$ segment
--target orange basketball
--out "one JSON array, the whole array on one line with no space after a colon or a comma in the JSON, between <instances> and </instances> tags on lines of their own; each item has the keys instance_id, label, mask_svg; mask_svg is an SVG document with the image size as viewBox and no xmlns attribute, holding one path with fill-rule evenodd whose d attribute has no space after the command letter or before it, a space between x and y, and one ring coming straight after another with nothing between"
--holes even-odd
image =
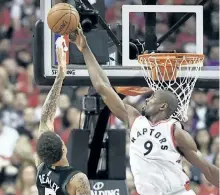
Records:
<instances>
[{"instance_id":1,"label":"orange basketball","mask_svg":"<svg viewBox=\"0 0 220 195\"><path fill-rule=\"evenodd\" d=\"M71 5L66 3L58 3L51 8L47 16L47 21L48 25L52 32L57 33L61 35L69 34L75 30L76 30L79 24L80 20L79 14L77 10Z\"/></svg>"}]
</instances>

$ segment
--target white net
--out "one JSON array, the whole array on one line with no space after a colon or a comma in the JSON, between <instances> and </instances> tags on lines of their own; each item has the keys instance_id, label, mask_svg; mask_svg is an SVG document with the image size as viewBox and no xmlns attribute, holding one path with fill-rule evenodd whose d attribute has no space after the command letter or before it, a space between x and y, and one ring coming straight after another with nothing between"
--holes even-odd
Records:
<instances>
[{"instance_id":1,"label":"white net","mask_svg":"<svg viewBox=\"0 0 220 195\"><path fill-rule=\"evenodd\" d=\"M203 65L204 56L197 54L179 54L177 57L177 54L148 54L139 56L139 62L141 65L144 77L148 85L153 91L160 90L168 90L174 93L178 99L178 107L176 112L172 116L177 118L182 121L187 121L187 112L192 92L196 82L199 76L199 73Z\"/></svg>"}]
</instances>

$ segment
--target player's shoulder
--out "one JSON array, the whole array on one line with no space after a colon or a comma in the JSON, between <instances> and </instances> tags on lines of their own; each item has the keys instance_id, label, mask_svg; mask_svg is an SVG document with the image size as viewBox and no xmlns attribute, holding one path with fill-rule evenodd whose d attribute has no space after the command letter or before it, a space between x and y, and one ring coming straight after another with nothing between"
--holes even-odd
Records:
<instances>
[{"instance_id":1,"label":"player's shoulder","mask_svg":"<svg viewBox=\"0 0 220 195\"><path fill-rule=\"evenodd\" d=\"M188 143L193 140L193 139L189 132L188 132L181 127L182 126L175 125L174 138L178 147L182 147L187 148L185 147L190 147L190 145Z\"/></svg>"},{"instance_id":2,"label":"player's shoulder","mask_svg":"<svg viewBox=\"0 0 220 195\"><path fill-rule=\"evenodd\" d=\"M79 172L72 176L72 177L69 182L67 186L68 193L71 194L75 194L75 192L78 192L80 194L90 195L90 186L88 178L84 173L80 172Z\"/></svg>"},{"instance_id":3,"label":"player's shoulder","mask_svg":"<svg viewBox=\"0 0 220 195\"><path fill-rule=\"evenodd\" d=\"M128 122L127 120L129 128L133 128L132 127L136 119L140 116L141 116L140 112L138 110L132 106L126 103L124 103L126 111L128 115Z\"/></svg>"},{"instance_id":4,"label":"player's shoulder","mask_svg":"<svg viewBox=\"0 0 220 195\"><path fill-rule=\"evenodd\" d=\"M183 125L179 119L175 117L171 117L170 119L171 123L175 124L174 125L180 129L183 129L184 131L184 126Z\"/></svg>"},{"instance_id":5,"label":"player's shoulder","mask_svg":"<svg viewBox=\"0 0 220 195\"><path fill-rule=\"evenodd\" d=\"M140 114L138 115L136 115L133 119L130 124L130 126L131 130L134 126L138 126L142 124L143 124L143 120L148 120Z\"/></svg>"},{"instance_id":6,"label":"player's shoulder","mask_svg":"<svg viewBox=\"0 0 220 195\"><path fill-rule=\"evenodd\" d=\"M73 176L70 181L71 183L78 184L79 181L82 181L87 182L88 181L88 177L86 176L87 175L81 172L79 172L74 175Z\"/></svg>"}]
</instances>

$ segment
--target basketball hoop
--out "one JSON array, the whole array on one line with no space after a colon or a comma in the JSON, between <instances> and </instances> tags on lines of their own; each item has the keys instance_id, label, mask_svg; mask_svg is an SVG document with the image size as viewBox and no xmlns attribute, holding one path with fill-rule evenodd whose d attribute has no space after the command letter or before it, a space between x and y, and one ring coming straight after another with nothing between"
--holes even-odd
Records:
<instances>
[{"instance_id":1,"label":"basketball hoop","mask_svg":"<svg viewBox=\"0 0 220 195\"><path fill-rule=\"evenodd\" d=\"M163 90L168 90L174 93L177 97L179 102L177 111L172 115L182 121L187 121L187 111L189 104L191 95L196 82L199 76L199 72L203 66L204 56L203 54L185 53L151 53L149 54L143 54L138 56L138 61L141 65L144 77L149 87L154 91L162 89ZM193 71L195 75L192 75Z\"/></svg>"}]
</instances>

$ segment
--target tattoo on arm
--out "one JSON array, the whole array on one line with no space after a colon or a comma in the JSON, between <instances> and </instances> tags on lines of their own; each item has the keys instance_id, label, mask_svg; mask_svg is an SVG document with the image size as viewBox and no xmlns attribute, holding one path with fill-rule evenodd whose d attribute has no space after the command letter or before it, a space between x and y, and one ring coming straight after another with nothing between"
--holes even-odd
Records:
<instances>
[{"instance_id":1,"label":"tattoo on arm","mask_svg":"<svg viewBox=\"0 0 220 195\"><path fill-rule=\"evenodd\" d=\"M75 180L76 185L76 189L77 195L90 195L91 193L90 189L90 185L87 177L85 174L80 173L76 175L74 176L76 177L71 178Z\"/></svg>"},{"instance_id":2,"label":"tattoo on arm","mask_svg":"<svg viewBox=\"0 0 220 195\"><path fill-rule=\"evenodd\" d=\"M60 75L58 75L48 95L42 108L41 122L40 120L40 122L47 126L48 122L53 123L54 118L55 116L57 104L57 100L60 94L62 86L63 80L64 79L58 76Z\"/></svg>"}]
</instances>

